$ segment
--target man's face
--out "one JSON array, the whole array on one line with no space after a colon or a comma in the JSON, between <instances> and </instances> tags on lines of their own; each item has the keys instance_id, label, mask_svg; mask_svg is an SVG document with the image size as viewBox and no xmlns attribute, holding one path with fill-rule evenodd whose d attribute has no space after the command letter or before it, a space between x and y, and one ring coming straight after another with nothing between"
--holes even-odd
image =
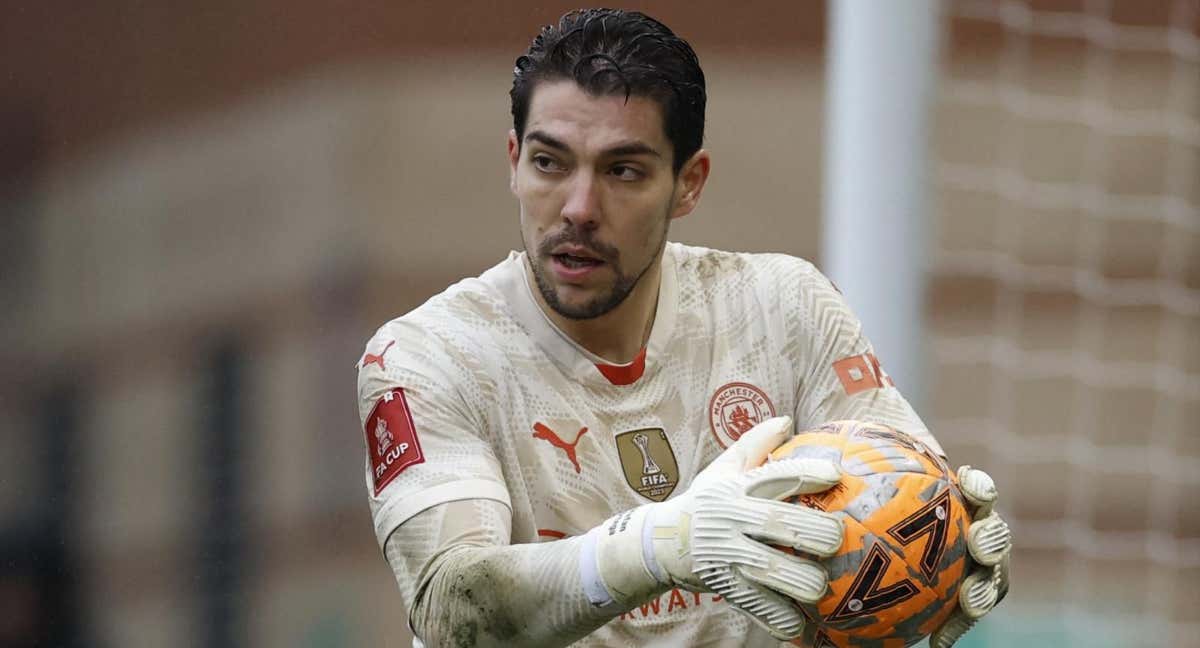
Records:
<instances>
[{"instance_id":1,"label":"man's face","mask_svg":"<svg viewBox=\"0 0 1200 648\"><path fill-rule=\"evenodd\" d=\"M591 96L570 80L539 83L532 95L523 142L519 146L513 132L508 139L512 190L519 200L521 233L537 285L546 303L559 314L569 319L586 319L601 316L619 305L660 258L670 219L688 213L679 204L670 143L664 132L661 107L652 99L634 96Z\"/></svg>"}]
</instances>

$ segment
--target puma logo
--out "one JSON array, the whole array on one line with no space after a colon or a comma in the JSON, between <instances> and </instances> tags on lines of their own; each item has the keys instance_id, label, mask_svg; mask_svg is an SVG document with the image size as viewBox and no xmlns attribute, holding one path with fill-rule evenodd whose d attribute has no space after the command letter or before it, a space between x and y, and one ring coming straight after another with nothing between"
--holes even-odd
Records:
<instances>
[{"instance_id":1,"label":"puma logo","mask_svg":"<svg viewBox=\"0 0 1200 648\"><path fill-rule=\"evenodd\" d=\"M390 348L396 342L392 339L378 355L369 353L366 353L362 361L362 367L364 368L371 364L377 364L381 370L386 368L384 362L384 356Z\"/></svg>"},{"instance_id":2,"label":"puma logo","mask_svg":"<svg viewBox=\"0 0 1200 648\"><path fill-rule=\"evenodd\" d=\"M573 442L569 444L564 441L551 429L543 424L539 422L534 424L534 430L533 437L547 441L552 445L564 451L577 473L581 473L581 468L576 455L576 447L580 439L589 430L585 427L582 427Z\"/></svg>"}]
</instances>

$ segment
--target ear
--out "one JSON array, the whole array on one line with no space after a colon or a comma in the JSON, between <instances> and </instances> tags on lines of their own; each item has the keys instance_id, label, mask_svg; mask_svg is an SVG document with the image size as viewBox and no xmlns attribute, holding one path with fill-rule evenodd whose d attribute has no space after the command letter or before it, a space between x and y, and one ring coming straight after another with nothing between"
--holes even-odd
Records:
<instances>
[{"instance_id":1,"label":"ear","mask_svg":"<svg viewBox=\"0 0 1200 648\"><path fill-rule=\"evenodd\" d=\"M510 191L516 194L516 178L517 166L519 162L520 150L520 145L516 135L515 130L510 129L508 133L507 144L507 149L510 168Z\"/></svg>"},{"instance_id":2,"label":"ear","mask_svg":"<svg viewBox=\"0 0 1200 648\"><path fill-rule=\"evenodd\" d=\"M711 169L711 158L707 150L701 149L694 154L682 167L677 178L677 200L669 216L673 219L680 218L689 214L696 208Z\"/></svg>"}]
</instances>

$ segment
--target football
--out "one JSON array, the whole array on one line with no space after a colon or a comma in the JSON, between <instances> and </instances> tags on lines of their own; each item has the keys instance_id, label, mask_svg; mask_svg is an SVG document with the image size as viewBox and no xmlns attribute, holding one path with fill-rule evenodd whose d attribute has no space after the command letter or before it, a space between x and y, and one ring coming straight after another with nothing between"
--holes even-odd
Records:
<instances>
[{"instance_id":1,"label":"football","mask_svg":"<svg viewBox=\"0 0 1200 648\"><path fill-rule=\"evenodd\" d=\"M814 648L853 647L900 648L917 643L945 621L957 605L958 589L966 568L966 531L970 518L955 476L936 452L909 436L887 426L856 421L836 421L798 435L773 452L771 458L814 457L834 459L844 472L841 481L826 492L793 498L792 502L839 515L845 524L845 539L839 552L822 562L829 570L829 593L816 604L799 606L809 619L803 641Z\"/></svg>"}]
</instances>

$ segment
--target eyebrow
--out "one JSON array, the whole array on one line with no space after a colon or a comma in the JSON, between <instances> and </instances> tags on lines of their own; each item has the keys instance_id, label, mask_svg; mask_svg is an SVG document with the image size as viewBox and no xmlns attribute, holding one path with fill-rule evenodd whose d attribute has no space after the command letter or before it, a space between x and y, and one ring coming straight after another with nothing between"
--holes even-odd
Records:
<instances>
[{"instance_id":1,"label":"eyebrow","mask_svg":"<svg viewBox=\"0 0 1200 648\"><path fill-rule=\"evenodd\" d=\"M657 150L643 142L635 140L612 147L603 151L602 156L608 157L638 155L650 155L655 157L662 158L662 156ZM537 142L549 147L563 151L570 151L569 147L562 141L540 130L529 131L525 136L524 140Z\"/></svg>"}]
</instances>

